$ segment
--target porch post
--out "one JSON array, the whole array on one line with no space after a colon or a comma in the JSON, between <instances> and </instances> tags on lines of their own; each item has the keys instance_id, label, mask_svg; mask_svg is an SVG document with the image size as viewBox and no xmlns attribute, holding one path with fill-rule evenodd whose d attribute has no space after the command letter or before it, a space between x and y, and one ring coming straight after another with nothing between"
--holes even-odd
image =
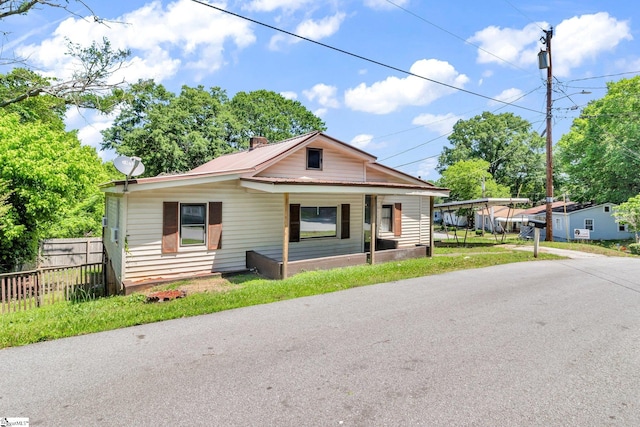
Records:
<instances>
[{"instance_id":1,"label":"porch post","mask_svg":"<svg viewBox=\"0 0 640 427\"><path fill-rule=\"evenodd\" d=\"M375 263L376 241L377 231L376 223L377 225L377 195L371 195L371 231L370 254L370 262L373 266Z\"/></svg>"},{"instance_id":2,"label":"porch post","mask_svg":"<svg viewBox=\"0 0 640 427\"><path fill-rule=\"evenodd\" d=\"M282 279L286 279L288 276L288 266L289 246L290 222L289 199L289 193L284 193L284 204L283 208L284 214L284 224L282 258Z\"/></svg>"},{"instance_id":3,"label":"porch post","mask_svg":"<svg viewBox=\"0 0 640 427\"><path fill-rule=\"evenodd\" d=\"M429 246L428 257L433 257L434 247L434 217L433 213L434 207L434 198L432 195L429 199L429 219L430 225L429 230L430 228L429 235ZM444 218L443 221L444 223Z\"/></svg>"}]
</instances>

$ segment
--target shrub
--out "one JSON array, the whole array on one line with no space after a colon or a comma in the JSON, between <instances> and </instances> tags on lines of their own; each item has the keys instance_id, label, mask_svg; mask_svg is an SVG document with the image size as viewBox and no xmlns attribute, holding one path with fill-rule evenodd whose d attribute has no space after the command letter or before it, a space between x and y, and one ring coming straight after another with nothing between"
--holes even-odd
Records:
<instances>
[{"instance_id":1,"label":"shrub","mask_svg":"<svg viewBox=\"0 0 640 427\"><path fill-rule=\"evenodd\" d=\"M637 255L640 255L640 243L632 243L634 244L629 244L627 247L630 253Z\"/></svg>"}]
</instances>

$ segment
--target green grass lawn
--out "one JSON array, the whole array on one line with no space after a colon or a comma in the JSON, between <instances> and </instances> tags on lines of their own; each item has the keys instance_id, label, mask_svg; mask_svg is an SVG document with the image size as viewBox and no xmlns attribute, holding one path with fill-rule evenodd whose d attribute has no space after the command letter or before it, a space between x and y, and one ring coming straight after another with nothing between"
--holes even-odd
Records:
<instances>
[{"instance_id":1,"label":"green grass lawn","mask_svg":"<svg viewBox=\"0 0 640 427\"><path fill-rule=\"evenodd\" d=\"M138 294L89 300L82 302L62 302L35 309L0 315L0 348L23 345L37 342L178 318L217 312L242 307L331 292L362 286L442 273L458 270L484 267L515 262L534 261L532 253L488 247L457 248L455 253L451 252L446 256L414 259L371 266L367 265L330 270L305 272L281 281L267 280L255 275L228 277L221 291L192 293L183 298L161 303L146 303L146 295ZM558 258L548 254L540 254L538 260ZM164 288L176 288L170 284Z\"/></svg>"}]
</instances>

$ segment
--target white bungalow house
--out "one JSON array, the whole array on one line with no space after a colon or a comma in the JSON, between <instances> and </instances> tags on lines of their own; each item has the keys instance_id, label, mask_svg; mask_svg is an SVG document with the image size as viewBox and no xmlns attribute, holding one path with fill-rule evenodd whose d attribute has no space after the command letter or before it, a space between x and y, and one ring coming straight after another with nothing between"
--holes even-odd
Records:
<instances>
[{"instance_id":1,"label":"white bungalow house","mask_svg":"<svg viewBox=\"0 0 640 427\"><path fill-rule=\"evenodd\" d=\"M220 157L182 174L110 182L101 187L106 194L104 243L110 274L120 289L127 292L149 282L217 272L230 272L252 268L272 278L282 278L303 270L430 255L433 244L432 222L433 198L449 196L447 190L378 163L374 156L320 132L314 132L269 145L265 138L252 138L249 150Z\"/></svg>"}]
</instances>

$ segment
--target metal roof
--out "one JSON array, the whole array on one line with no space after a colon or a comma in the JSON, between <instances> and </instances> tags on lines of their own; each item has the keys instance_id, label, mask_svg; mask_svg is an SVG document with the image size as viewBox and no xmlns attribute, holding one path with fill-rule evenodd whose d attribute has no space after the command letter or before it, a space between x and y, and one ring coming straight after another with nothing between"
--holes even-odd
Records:
<instances>
[{"instance_id":1,"label":"metal roof","mask_svg":"<svg viewBox=\"0 0 640 427\"><path fill-rule=\"evenodd\" d=\"M484 206L493 206L513 204L519 204L530 203L529 198L483 198L479 199L460 201L455 201L444 203L434 205L434 209L449 210L454 210Z\"/></svg>"}]
</instances>

